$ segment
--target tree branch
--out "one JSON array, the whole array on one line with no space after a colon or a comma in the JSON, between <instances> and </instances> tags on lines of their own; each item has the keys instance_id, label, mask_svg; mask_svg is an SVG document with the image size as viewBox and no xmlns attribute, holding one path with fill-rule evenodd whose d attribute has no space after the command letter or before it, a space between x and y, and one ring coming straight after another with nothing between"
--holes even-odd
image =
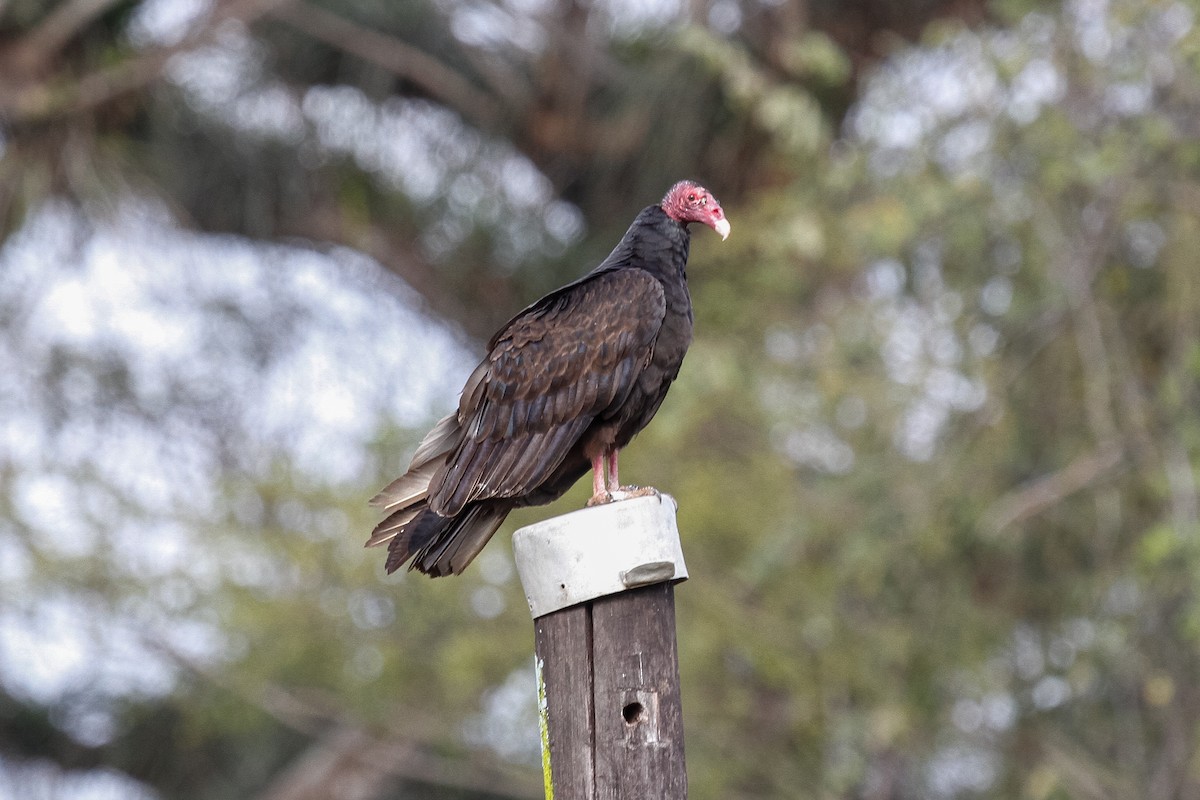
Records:
<instances>
[{"instance_id":1,"label":"tree branch","mask_svg":"<svg viewBox=\"0 0 1200 800\"><path fill-rule=\"evenodd\" d=\"M1043 512L1073 494L1093 484L1104 476L1121 462L1123 455L1121 447L1111 441L1099 449L1077 457L1062 469L1033 480L996 500L980 517L979 524L984 531L990 534L997 534L1012 525Z\"/></svg>"},{"instance_id":2,"label":"tree branch","mask_svg":"<svg viewBox=\"0 0 1200 800\"><path fill-rule=\"evenodd\" d=\"M466 333L478 340L486 340L496 328L524 304L535 291L533 287L523 285L521 275L498 281L477 264L470 264L472 271L457 281L451 280L443 269L422 254L412 232L378 222L349 219L335 200L316 200L302 214L282 220L277 231L281 238L298 238L319 246L324 243L347 246L372 257L402 279L424 299L434 313L459 324Z\"/></svg>"},{"instance_id":3,"label":"tree branch","mask_svg":"<svg viewBox=\"0 0 1200 800\"><path fill-rule=\"evenodd\" d=\"M395 38L363 26L309 3L300 2L275 9L272 15L314 38L323 41L351 55L381 67L418 86L485 130L493 129L503 116L504 108L491 97L478 89L460 74L424 52Z\"/></svg>"},{"instance_id":4,"label":"tree branch","mask_svg":"<svg viewBox=\"0 0 1200 800\"><path fill-rule=\"evenodd\" d=\"M318 738L312 746L279 774L276 781L259 795L259 800L317 800L336 796L357 800L368 800L379 795L360 792L399 779L523 800L541 798L540 785L528 770L506 764L485 754L475 753L470 759L439 755L431 745L414 735L414 723L424 716L410 710L395 714L406 722L404 730L392 726L381 732L371 731L330 702L311 702L292 690L270 683L252 690L199 663L160 640L147 638L146 644L182 668L231 693L289 728ZM432 728L444 720L429 718L425 727ZM357 788L354 793L342 794L348 785Z\"/></svg>"},{"instance_id":5,"label":"tree branch","mask_svg":"<svg viewBox=\"0 0 1200 800\"><path fill-rule=\"evenodd\" d=\"M57 73L39 81L25 84L0 81L0 118L13 123L32 123L89 111L105 104L119 96L141 89L160 78L166 62L175 54L196 48L208 42L222 23L233 19L249 24L293 0L227 0L214 10L205 26L180 42L141 52L111 66L95 70L74 81L65 80ZM100 0L77 0L81 3Z\"/></svg>"},{"instance_id":6,"label":"tree branch","mask_svg":"<svg viewBox=\"0 0 1200 800\"><path fill-rule=\"evenodd\" d=\"M326 732L277 776L258 796L258 800L324 800L333 796L345 800L372 800L381 796L385 786L398 778L422 783L519 800L534 800L541 796L533 782L516 782L474 767L464 770L461 763L424 753L411 739L400 737L377 737L361 728L339 724Z\"/></svg>"},{"instance_id":7,"label":"tree branch","mask_svg":"<svg viewBox=\"0 0 1200 800\"><path fill-rule=\"evenodd\" d=\"M8 66L23 75L37 74L43 71L70 40L93 20L117 4L121 0L66 0L45 16L39 24L13 45L7 60Z\"/></svg>"},{"instance_id":8,"label":"tree branch","mask_svg":"<svg viewBox=\"0 0 1200 800\"><path fill-rule=\"evenodd\" d=\"M1118 436L1118 427L1113 409L1111 367L1095 296L1092 290L1092 281L1099 270L1108 239L1108 233L1113 216L1105 201L1101 199L1103 220L1097 231L1069 236L1057 225L1055 212L1045 204L1035 223L1040 236L1052 258L1053 271L1064 291L1071 314L1081 370L1084 376L1084 409L1093 436L1101 447Z\"/></svg>"}]
</instances>

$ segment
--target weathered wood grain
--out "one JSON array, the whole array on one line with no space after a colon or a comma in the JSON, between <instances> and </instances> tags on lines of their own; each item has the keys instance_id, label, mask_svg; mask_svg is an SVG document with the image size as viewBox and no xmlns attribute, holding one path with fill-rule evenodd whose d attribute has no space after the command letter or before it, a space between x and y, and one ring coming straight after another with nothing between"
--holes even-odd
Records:
<instances>
[{"instance_id":1,"label":"weathered wood grain","mask_svg":"<svg viewBox=\"0 0 1200 800\"><path fill-rule=\"evenodd\" d=\"M535 644L546 691L551 780L555 799L569 800L685 800L687 793L675 623L673 584L663 583L615 594L546 615L535 621Z\"/></svg>"}]
</instances>

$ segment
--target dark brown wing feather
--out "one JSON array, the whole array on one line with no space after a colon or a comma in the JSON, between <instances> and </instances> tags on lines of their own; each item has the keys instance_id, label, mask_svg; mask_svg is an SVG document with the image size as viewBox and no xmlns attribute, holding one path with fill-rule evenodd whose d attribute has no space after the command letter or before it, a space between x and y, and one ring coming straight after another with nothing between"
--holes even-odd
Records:
<instances>
[{"instance_id":1,"label":"dark brown wing feather","mask_svg":"<svg viewBox=\"0 0 1200 800\"><path fill-rule=\"evenodd\" d=\"M434 577L461 573L486 544L512 508L512 503L505 501L491 501L473 505L457 517L442 517L426 509L420 509L412 520L404 525L404 530L390 541L386 567L389 573L397 569L412 557L409 569L417 569Z\"/></svg>"},{"instance_id":2,"label":"dark brown wing feather","mask_svg":"<svg viewBox=\"0 0 1200 800\"><path fill-rule=\"evenodd\" d=\"M666 308L663 286L655 277L635 269L597 273L561 292L554 293L515 317L493 340L489 354L468 380L459 406L458 423L465 435L429 483L428 504L439 516L458 515L467 503L490 498L518 498L536 489L556 469L594 419L617 410L628 396L639 374L650 359Z\"/></svg>"}]
</instances>

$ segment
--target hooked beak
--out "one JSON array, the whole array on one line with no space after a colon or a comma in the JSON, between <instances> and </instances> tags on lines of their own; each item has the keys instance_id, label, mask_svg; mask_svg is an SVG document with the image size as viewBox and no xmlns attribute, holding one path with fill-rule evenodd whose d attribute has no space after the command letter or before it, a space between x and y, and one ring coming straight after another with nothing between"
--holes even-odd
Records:
<instances>
[{"instance_id":1,"label":"hooked beak","mask_svg":"<svg viewBox=\"0 0 1200 800\"><path fill-rule=\"evenodd\" d=\"M715 231L720 235L723 241L729 236L731 228L729 221L723 217L715 221L712 226Z\"/></svg>"}]
</instances>

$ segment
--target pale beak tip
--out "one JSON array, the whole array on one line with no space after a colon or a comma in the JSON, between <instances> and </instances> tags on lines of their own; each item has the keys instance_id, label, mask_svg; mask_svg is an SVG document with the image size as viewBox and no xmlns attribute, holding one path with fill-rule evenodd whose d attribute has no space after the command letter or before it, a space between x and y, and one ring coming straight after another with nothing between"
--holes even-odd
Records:
<instances>
[{"instance_id":1,"label":"pale beak tip","mask_svg":"<svg viewBox=\"0 0 1200 800\"><path fill-rule=\"evenodd\" d=\"M722 218L723 219L716 220L713 226L714 230L720 235L723 241L727 239L731 231L731 227L728 219Z\"/></svg>"}]
</instances>

